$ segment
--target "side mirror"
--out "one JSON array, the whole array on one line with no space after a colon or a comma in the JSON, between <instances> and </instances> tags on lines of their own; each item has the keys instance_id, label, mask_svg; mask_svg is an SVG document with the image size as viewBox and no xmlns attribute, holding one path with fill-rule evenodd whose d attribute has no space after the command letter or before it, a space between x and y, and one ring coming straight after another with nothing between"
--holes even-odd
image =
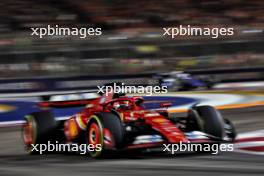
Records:
<instances>
[{"instance_id":1,"label":"side mirror","mask_svg":"<svg viewBox=\"0 0 264 176\"><path fill-rule=\"evenodd\" d=\"M163 108L167 108L173 105L172 104L171 102L164 102L160 104L160 107Z\"/></svg>"}]
</instances>

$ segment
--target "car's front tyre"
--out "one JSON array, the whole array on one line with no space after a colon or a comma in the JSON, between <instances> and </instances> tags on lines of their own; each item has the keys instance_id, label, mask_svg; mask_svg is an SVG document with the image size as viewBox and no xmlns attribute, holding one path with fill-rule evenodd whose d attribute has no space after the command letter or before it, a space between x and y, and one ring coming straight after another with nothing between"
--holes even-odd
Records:
<instances>
[{"instance_id":1,"label":"car's front tyre","mask_svg":"<svg viewBox=\"0 0 264 176\"><path fill-rule=\"evenodd\" d=\"M112 113L98 113L98 114L91 116L88 122L86 133L86 143L87 145L91 144L94 146L95 150L91 151L87 151L90 153L91 157L97 158L102 156L111 150L116 150L121 148L124 140L124 132L122 123L119 117L116 115ZM101 150L96 150L96 146L97 146L99 145L101 146Z\"/></svg>"}]
</instances>

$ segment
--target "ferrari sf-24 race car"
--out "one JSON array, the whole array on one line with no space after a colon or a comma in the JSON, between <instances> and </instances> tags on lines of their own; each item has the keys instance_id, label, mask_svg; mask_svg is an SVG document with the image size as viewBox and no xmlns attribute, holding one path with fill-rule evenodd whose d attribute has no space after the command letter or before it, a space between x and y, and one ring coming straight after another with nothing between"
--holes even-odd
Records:
<instances>
[{"instance_id":1,"label":"ferrari sf-24 race car","mask_svg":"<svg viewBox=\"0 0 264 176\"><path fill-rule=\"evenodd\" d=\"M234 127L230 121L223 118L219 112L211 106L201 106L195 105L189 109L185 117L171 116L166 109L172 104L169 102L160 102L160 108L155 110L151 109L146 109L144 103L144 98L137 96L127 96L114 93L107 93L91 99L56 101L45 101L38 103L42 110L38 112L34 112L26 116L22 131L23 140L26 148L29 153L33 153L32 146L39 144L47 143L47 141L55 141L64 144L75 143L88 145L92 144L96 145L100 143L101 149L87 152L93 157L98 157L111 151L142 150L156 147L160 147L165 144L177 144L181 142L186 143L208 142L215 143L232 142L235 138L235 131ZM84 106L81 112L66 119L61 120L57 120L53 117L52 108L67 108L75 106Z\"/></svg>"}]
</instances>

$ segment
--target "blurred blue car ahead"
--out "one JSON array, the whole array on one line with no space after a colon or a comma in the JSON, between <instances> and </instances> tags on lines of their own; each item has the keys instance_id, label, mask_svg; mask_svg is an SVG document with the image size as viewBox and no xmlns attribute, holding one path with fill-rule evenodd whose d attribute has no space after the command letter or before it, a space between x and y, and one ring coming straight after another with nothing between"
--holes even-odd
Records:
<instances>
[{"instance_id":1,"label":"blurred blue car ahead","mask_svg":"<svg viewBox=\"0 0 264 176\"><path fill-rule=\"evenodd\" d=\"M201 88L205 88L209 89L213 87L213 83L214 84L212 80L208 78L200 78L192 76L190 74L182 72L172 72L168 73L163 73L158 75L160 86L167 86L170 91L192 90L194 89Z\"/></svg>"}]
</instances>

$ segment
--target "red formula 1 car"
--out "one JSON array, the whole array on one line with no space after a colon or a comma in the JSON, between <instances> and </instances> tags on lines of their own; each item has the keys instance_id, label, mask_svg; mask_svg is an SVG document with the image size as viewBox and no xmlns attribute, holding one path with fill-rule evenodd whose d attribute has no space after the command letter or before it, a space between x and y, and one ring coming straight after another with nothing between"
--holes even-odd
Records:
<instances>
[{"instance_id":1,"label":"red formula 1 car","mask_svg":"<svg viewBox=\"0 0 264 176\"><path fill-rule=\"evenodd\" d=\"M105 153L113 150L118 151L133 149L146 149L154 147L159 147L165 144L173 144L183 142L215 142L217 143L233 141L235 137L235 128L229 120L222 118L221 114L211 106L192 106L185 117L170 117L166 108L171 104L167 102L161 103L161 108L157 110L148 110L144 108L144 98L136 96L126 96L113 93L108 93L92 99L69 101L49 101L41 102L40 105L43 109L43 111L31 113L25 117L26 122L23 127L22 134L27 150L32 153L32 145L47 143L47 141L54 141L65 144L71 143L100 145L102 150L94 150L89 152L92 157L98 157ZM84 105L83 111L65 120L56 120L49 109L53 107L60 107L79 106Z\"/></svg>"}]
</instances>

